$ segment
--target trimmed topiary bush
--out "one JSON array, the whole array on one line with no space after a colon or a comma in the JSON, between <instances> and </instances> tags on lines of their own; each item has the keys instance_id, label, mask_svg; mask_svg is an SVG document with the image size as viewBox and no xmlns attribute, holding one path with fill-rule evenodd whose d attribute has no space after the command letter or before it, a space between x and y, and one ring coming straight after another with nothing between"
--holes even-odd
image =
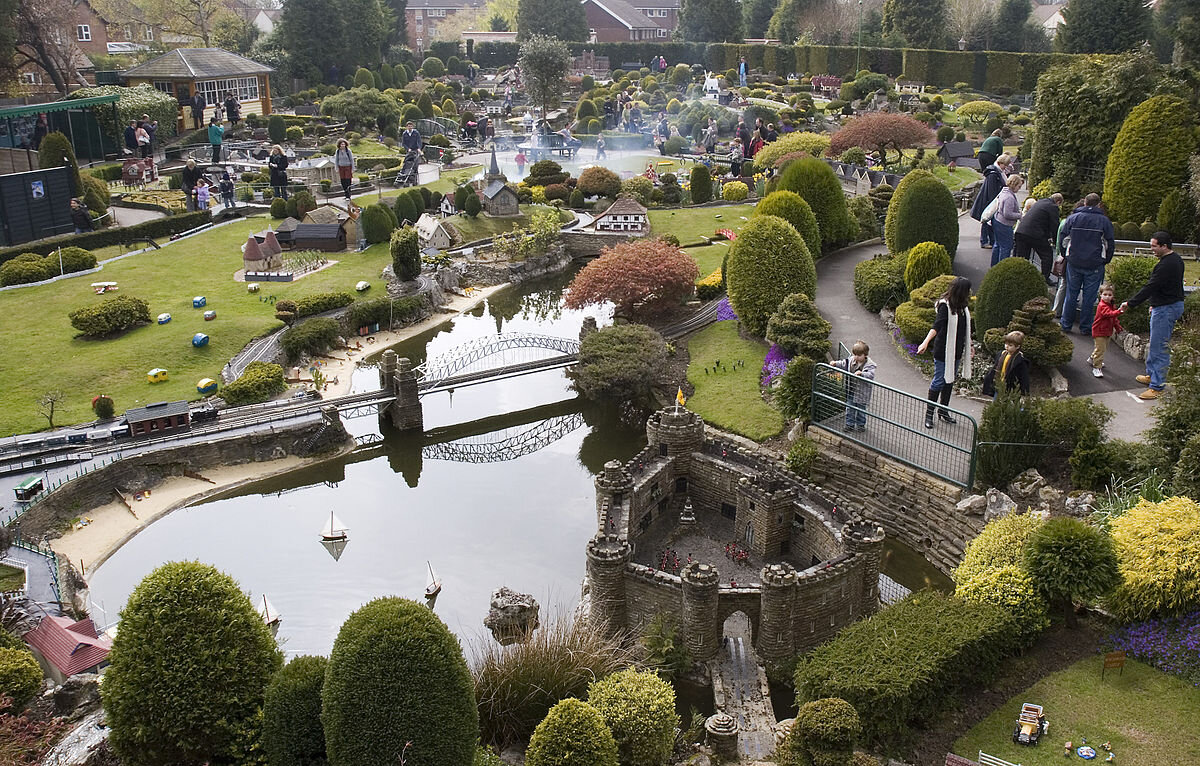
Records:
<instances>
[{"instance_id":1,"label":"trimmed topiary bush","mask_svg":"<svg viewBox=\"0 0 1200 766\"><path fill-rule=\"evenodd\" d=\"M816 361L824 361L830 350L830 343L828 336L833 326L820 315L814 303L803 293L795 293L785 298L768 322L765 339L781 347L789 356L804 355Z\"/></svg>"},{"instance_id":2,"label":"trimmed topiary bush","mask_svg":"<svg viewBox=\"0 0 1200 766\"><path fill-rule=\"evenodd\" d=\"M1168 192L1163 198L1156 215L1155 219L1161 229L1168 231L1172 236L1172 242L1190 242L1195 234L1197 212L1195 206L1182 188L1175 188Z\"/></svg>"},{"instance_id":3,"label":"trimmed topiary bush","mask_svg":"<svg viewBox=\"0 0 1200 766\"><path fill-rule=\"evenodd\" d=\"M1065 621L1069 627L1075 627L1074 601L1103 597L1119 584L1121 579L1113 538L1077 519L1066 517L1056 517L1048 520L1033 532L1024 550L1023 568L1030 574L1039 593L1049 600L1063 605Z\"/></svg>"},{"instance_id":4,"label":"trimmed topiary bush","mask_svg":"<svg viewBox=\"0 0 1200 766\"><path fill-rule=\"evenodd\" d=\"M1107 279L1114 286L1114 302L1119 305L1130 298L1145 285L1157 261L1154 257L1134 256L1121 256L1113 258L1107 268L1106 273ZM1149 329L1149 307L1147 302L1126 311L1120 318L1121 324L1127 331L1137 333L1147 333Z\"/></svg>"},{"instance_id":5,"label":"trimmed topiary bush","mask_svg":"<svg viewBox=\"0 0 1200 766\"><path fill-rule=\"evenodd\" d=\"M234 406L264 402L287 389L287 385L284 380L282 367L277 364L256 361L250 363L239 378L222 388L221 395L229 405Z\"/></svg>"},{"instance_id":6,"label":"trimmed topiary bush","mask_svg":"<svg viewBox=\"0 0 1200 766\"><path fill-rule=\"evenodd\" d=\"M1031 645L1039 634L1048 627L1050 623L1045 600L1036 592L1032 578L1020 566L1011 564L980 571L957 586L955 595L970 603L983 604L992 604L1002 607L1010 616L1012 630L1023 646Z\"/></svg>"},{"instance_id":7,"label":"trimmed topiary bush","mask_svg":"<svg viewBox=\"0 0 1200 766\"><path fill-rule=\"evenodd\" d=\"M895 308L908 297L908 292L903 274L906 262L904 258L878 256L870 260L860 262L855 266L853 279L855 295L859 302L870 312L877 313L884 308Z\"/></svg>"},{"instance_id":8,"label":"trimmed topiary bush","mask_svg":"<svg viewBox=\"0 0 1200 766\"><path fill-rule=\"evenodd\" d=\"M350 615L343 624L333 646L322 691L322 719L330 766L375 766L397 762L407 743L412 742L405 753L407 766L440 766L444 764L464 764L473 760L478 732L478 720L471 678L458 641L428 607L406 599L392 597L373 600Z\"/></svg>"},{"instance_id":9,"label":"trimmed topiary bush","mask_svg":"<svg viewBox=\"0 0 1200 766\"><path fill-rule=\"evenodd\" d=\"M773 387L773 403L786 418L797 419L807 422L811 413L812 375L814 360L804 356L797 356L789 361L782 375L778 378Z\"/></svg>"},{"instance_id":10,"label":"trimmed topiary bush","mask_svg":"<svg viewBox=\"0 0 1200 766\"><path fill-rule=\"evenodd\" d=\"M993 328L987 331L984 337L984 345L991 354L999 353L1004 347L1003 337L1007 332L1020 331L1026 335L1021 352L1035 365L1047 368L1069 363L1075 347L1071 340L1062 330L1059 321L1055 319L1047 297L1039 297L1026 302L1023 306L1013 311L1012 319L1005 328Z\"/></svg>"},{"instance_id":11,"label":"trimmed topiary bush","mask_svg":"<svg viewBox=\"0 0 1200 766\"><path fill-rule=\"evenodd\" d=\"M738 181L734 181L723 184L722 188L722 198L726 201L741 201L746 199L749 195L749 190L745 183Z\"/></svg>"},{"instance_id":12,"label":"trimmed topiary bush","mask_svg":"<svg viewBox=\"0 0 1200 766\"><path fill-rule=\"evenodd\" d=\"M368 244L375 244L389 240L395 227L394 213L389 210L383 203L375 203L365 207L362 213L363 234Z\"/></svg>"},{"instance_id":13,"label":"trimmed topiary bush","mask_svg":"<svg viewBox=\"0 0 1200 766\"><path fill-rule=\"evenodd\" d=\"M165 763L242 762L259 736L260 714L268 681L283 662L273 637L245 593L231 577L208 565L193 561L163 564L140 582L120 614L121 629L113 643L101 695L110 731L107 743L125 765L148 766Z\"/></svg>"},{"instance_id":14,"label":"trimmed topiary bush","mask_svg":"<svg viewBox=\"0 0 1200 766\"><path fill-rule=\"evenodd\" d=\"M599 712L589 704L576 699L564 699L553 707L534 731L525 758L526 766L617 766L618 760L616 743Z\"/></svg>"},{"instance_id":15,"label":"trimmed topiary bush","mask_svg":"<svg viewBox=\"0 0 1200 766\"><path fill-rule=\"evenodd\" d=\"M1197 143L1195 133L1196 113L1184 99L1170 95L1159 95L1148 98L1130 111L1115 138L1105 166L1103 194L1108 213L1115 220L1141 221L1155 216L1164 197L1171 191L1180 187L1187 177L1188 157L1196 151Z\"/></svg>"},{"instance_id":16,"label":"trimmed topiary bush","mask_svg":"<svg viewBox=\"0 0 1200 766\"><path fill-rule=\"evenodd\" d=\"M780 763L786 766L850 766L856 742L862 731L862 727L857 710L848 702L839 698L822 698L801 705L781 750Z\"/></svg>"},{"instance_id":17,"label":"trimmed topiary bush","mask_svg":"<svg viewBox=\"0 0 1200 766\"><path fill-rule=\"evenodd\" d=\"M621 189L621 179L615 172L600 166L593 166L583 170L578 179L576 188L587 196L594 196L615 198Z\"/></svg>"},{"instance_id":18,"label":"trimmed topiary bush","mask_svg":"<svg viewBox=\"0 0 1200 766\"><path fill-rule=\"evenodd\" d=\"M905 285L910 292L937 277L951 273L952 267L950 255L942 245L932 242L924 242L916 245L908 252L904 276Z\"/></svg>"},{"instance_id":19,"label":"trimmed topiary bush","mask_svg":"<svg viewBox=\"0 0 1200 766\"><path fill-rule=\"evenodd\" d=\"M130 296L118 296L103 300L99 303L77 309L69 314L71 325L85 336L95 338L111 335L151 321L148 304L143 300Z\"/></svg>"},{"instance_id":20,"label":"trimmed topiary bush","mask_svg":"<svg viewBox=\"0 0 1200 766\"><path fill-rule=\"evenodd\" d=\"M1108 598L1108 604L1122 621L1142 620L1157 616L1183 615L1200 607L1200 569L1195 565L1200 559L1200 507L1195 500L1184 497L1171 497L1157 503L1144 500L1111 522L1111 535L1116 546L1121 582Z\"/></svg>"},{"instance_id":21,"label":"trimmed topiary bush","mask_svg":"<svg viewBox=\"0 0 1200 766\"><path fill-rule=\"evenodd\" d=\"M897 253L909 249L922 242L932 241L942 245L953 261L957 248L959 236L957 210L952 195L946 186L929 171L917 169L909 172L898 184L890 200L885 221L885 239L890 253Z\"/></svg>"},{"instance_id":22,"label":"trimmed topiary bush","mask_svg":"<svg viewBox=\"0 0 1200 766\"><path fill-rule=\"evenodd\" d=\"M692 169L690 173L690 192L692 202L698 204L710 201L712 198L712 185L711 174L706 166L697 164Z\"/></svg>"},{"instance_id":23,"label":"trimmed topiary bush","mask_svg":"<svg viewBox=\"0 0 1200 766\"><path fill-rule=\"evenodd\" d=\"M10 697L12 710L20 711L34 697L41 688L43 677L41 669L36 659L31 652L23 648L11 648L0 646L0 696Z\"/></svg>"},{"instance_id":24,"label":"trimmed topiary bush","mask_svg":"<svg viewBox=\"0 0 1200 766\"><path fill-rule=\"evenodd\" d=\"M804 157L788 163L779 177L776 189L798 193L809 205L818 223L823 245L827 247L852 240L857 232L857 223L850 215L840 182L829 165L813 157Z\"/></svg>"},{"instance_id":25,"label":"trimmed topiary bush","mask_svg":"<svg viewBox=\"0 0 1200 766\"><path fill-rule=\"evenodd\" d=\"M935 302L941 297L954 279L953 275L947 274L933 279L911 293L909 300L897 306L895 313L895 321L904 338L910 343L919 343L926 337L936 318ZM971 311L974 320L975 311Z\"/></svg>"},{"instance_id":26,"label":"trimmed topiary bush","mask_svg":"<svg viewBox=\"0 0 1200 766\"><path fill-rule=\"evenodd\" d=\"M318 293L302 297L296 301L296 316L305 317L350 305L354 300L354 296L346 292L329 292L327 293Z\"/></svg>"},{"instance_id":27,"label":"trimmed topiary bush","mask_svg":"<svg viewBox=\"0 0 1200 766\"><path fill-rule=\"evenodd\" d=\"M466 199L463 210L466 215L473 219L477 217L482 210L482 204L477 194L469 194Z\"/></svg>"},{"instance_id":28,"label":"trimmed topiary bush","mask_svg":"<svg viewBox=\"0 0 1200 766\"><path fill-rule=\"evenodd\" d=\"M800 235L788 222L774 216L756 216L749 219L730 249L726 278L726 282L730 303L748 331L761 337L765 333L768 320L788 295L799 292L812 297L816 294L816 271L811 254Z\"/></svg>"},{"instance_id":29,"label":"trimmed topiary bush","mask_svg":"<svg viewBox=\"0 0 1200 766\"><path fill-rule=\"evenodd\" d=\"M818 223L811 207L799 194L789 191L776 191L766 195L755 207L753 215L774 215L788 221L801 235L814 258L819 258L821 253L821 237Z\"/></svg>"},{"instance_id":30,"label":"trimmed topiary bush","mask_svg":"<svg viewBox=\"0 0 1200 766\"><path fill-rule=\"evenodd\" d=\"M1024 548L1033 532L1041 526L1042 519L1030 512L1010 514L988 522L983 529L966 547L962 561L952 574L956 584L961 584L987 570L1020 565Z\"/></svg>"},{"instance_id":31,"label":"trimmed topiary bush","mask_svg":"<svg viewBox=\"0 0 1200 766\"><path fill-rule=\"evenodd\" d=\"M321 723L321 692L328 660L319 656L297 656L277 672L266 689L263 710L262 748L270 766L317 766L326 763L324 734Z\"/></svg>"},{"instance_id":32,"label":"trimmed topiary bush","mask_svg":"<svg viewBox=\"0 0 1200 766\"><path fill-rule=\"evenodd\" d=\"M978 289L977 298L977 309L971 312L977 339L982 342L988 329L1006 327L1012 319L1014 310L1019 309L1029 300L1046 295L1046 285L1039 269L1024 258L1007 258L987 271Z\"/></svg>"},{"instance_id":33,"label":"trimmed topiary bush","mask_svg":"<svg viewBox=\"0 0 1200 766\"><path fill-rule=\"evenodd\" d=\"M288 208L287 201L281 197L276 197L272 199L270 206L270 215L275 219L285 219L288 215Z\"/></svg>"},{"instance_id":34,"label":"trimmed topiary bush","mask_svg":"<svg viewBox=\"0 0 1200 766\"><path fill-rule=\"evenodd\" d=\"M674 731L679 722L675 709L675 694L672 686L652 672L639 672L631 668L614 674L589 685L588 703L598 711L614 737L622 766L664 766L672 751L675 736Z\"/></svg>"},{"instance_id":35,"label":"trimmed topiary bush","mask_svg":"<svg viewBox=\"0 0 1200 766\"><path fill-rule=\"evenodd\" d=\"M419 240L415 230L410 227L394 230L391 237L390 249L393 268L396 278L400 281L410 281L416 279L420 272L422 266L420 253Z\"/></svg>"}]
</instances>

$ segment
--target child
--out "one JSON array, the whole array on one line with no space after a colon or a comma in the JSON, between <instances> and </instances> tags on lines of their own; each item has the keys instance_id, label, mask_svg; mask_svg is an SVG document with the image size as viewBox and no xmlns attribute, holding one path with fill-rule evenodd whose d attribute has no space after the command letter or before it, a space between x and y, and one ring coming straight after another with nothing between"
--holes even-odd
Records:
<instances>
[{"instance_id":1,"label":"child","mask_svg":"<svg viewBox=\"0 0 1200 766\"><path fill-rule=\"evenodd\" d=\"M1021 395L1028 396L1030 391L1029 363L1020 350L1026 335L1020 331L1012 331L1004 336L1005 350L997 354L993 367L985 376L983 382L983 394L995 397L997 393L996 380L1002 381L1006 393L1019 388Z\"/></svg>"},{"instance_id":2,"label":"child","mask_svg":"<svg viewBox=\"0 0 1200 766\"><path fill-rule=\"evenodd\" d=\"M196 201L198 210L206 210L208 207L210 195L209 187L206 181L201 178L196 187Z\"/></svg>"},{"instance_id":3,"label":"child","mask_svg":"<svg viewBox=\"0 0 1200 766\"><path fill-rule=\"evenodd\" d=\"M606 148L606 144L603 135L598 135L596 146L597 153L596 160L607 159Z\"/></svg>"},{"instance_id":4,"label":"child","mask_svg":"<svg viewBox=\"0 0 1200 766\"><path fill-rule=\"evenodd\" d=\"M232 209L236 208L235 197L235 187L228 172L223 172L219 186L219 190L223 205L227 208Z\"/></svg>"},{"instance_id":5,"label":"child","mask_svg":"<svg viewBox=\"0 0 1200 766\"><path fill-rule=\"evenodd\" d=\"M731 166L730 173L732 177L737 178L741 176L742 166L744 157L742 144L740 138L734 138L729 153L729 159Z\"/></svg>"},{"instance_id":6,"label":"child","mask_svg":"<svg viewBox=\"0 0 1200 766\"><path fill-rule=\"evenodd\" d=\"M1100 378L1104 377L1102 370L1104 358L1110 338L1115 333L1123 330L1119 322L1119 317L1122 312L1115 302L1114 296L1115 292L1112 283L1105 283L1101 285L1099 293L1100 297L1096 308L1091 331L1094 342L1094 349L1089 361L1092 367L1093 377Z\"/></svg>"},{"instance_id":7,"label":"child","mask_svg":"<svg viewBox=\"0 0 1200 766\"><path fill-rule=\"evenodd\" d=\"M518 176L524 177L524 168L527 161L526 155L525 155L523 150L519 150L515 158L515 162L518 170Z\"/></svg>"},{"instance_id":8,"label":"child","mask_svg":"<svg viewBox=\"0 0 1200 766\"><path fill-rule=\"evenodd\" d=\"M871 400L872 386L847 379L846 397L847 403L844 431L849 432L866 430L866 410ZM869 345L860 339L854 343L851 349L852 357L833 362L831 366L844 370L849 374L874 381L877 365L869 356Z\"/></svg>"}]
</instances>

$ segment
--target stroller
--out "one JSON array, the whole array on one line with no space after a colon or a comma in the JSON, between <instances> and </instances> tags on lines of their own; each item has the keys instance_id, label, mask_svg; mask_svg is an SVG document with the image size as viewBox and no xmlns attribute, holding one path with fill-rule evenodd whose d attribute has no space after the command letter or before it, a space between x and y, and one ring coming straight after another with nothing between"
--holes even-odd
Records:
<instances>
[{"instance_id":1,"label":"stroller","mask_svg":"<svg viewBox=\"0 0 1200 766\"><path fill-rule=\"evenodd\" d=\"M418 172L420 157L420 152L417 150L410 150L406 155L400 171L395 180L393 185L400 188L411 186L416 186L418 182Z\"/></svg>"}]
</instances>

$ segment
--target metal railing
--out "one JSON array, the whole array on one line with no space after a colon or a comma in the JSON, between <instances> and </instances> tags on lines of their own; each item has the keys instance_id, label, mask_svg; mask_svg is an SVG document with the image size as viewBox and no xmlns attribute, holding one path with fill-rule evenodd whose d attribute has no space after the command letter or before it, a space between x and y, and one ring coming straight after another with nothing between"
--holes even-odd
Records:
<instances>
[{"instance_id":1,"label":"metal railing","mask_svg":"<svg viewBox=\"0 0 1200 766\"><path fill-rule=\"evenodd\" d=\"M974 484L978 425L971 415L929 401L925 398L853 375L827 364L816 364L813 370L810 425L825 430L950 483L968 488ZM938 418L934 429L924 428L925 415L929 407L951 415L957 421L954 425Z\"/></svg>"},{"instance_id":2,"label":"metal railing","mask_svg":"<svg viewBox=\"0 0 1200 766\"><path fill-rule=\"evenodd\" d=\"M43 542L35 543L23 538L19 531L15 535L11 545L34 553L43 557L49 569L53 591L57 599L61 604L62 598L58 554L48 545ZM28 592L28 569L26 575L26 592Z\"/></svg>"}]
</instances>

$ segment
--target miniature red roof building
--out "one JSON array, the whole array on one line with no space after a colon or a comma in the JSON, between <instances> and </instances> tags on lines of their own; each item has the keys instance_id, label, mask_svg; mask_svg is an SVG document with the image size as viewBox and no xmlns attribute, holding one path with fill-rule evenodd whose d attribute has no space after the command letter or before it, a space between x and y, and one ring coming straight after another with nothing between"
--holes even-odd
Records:
<instances>
[{"instance_id":1,"label":"miniature red roof building","mask_svg":"<svg viewBox=\"0 0 1200 766\"><path fill-rule=\"evenodd\" d=\"M91 618L74 622L64 617L48 616L43 618L38 627L26 634L25 640L48 664L61 673L64 678L95 668L106 661L112 646L110 639L99 637Z\"/></svg>"}]
</instances>

